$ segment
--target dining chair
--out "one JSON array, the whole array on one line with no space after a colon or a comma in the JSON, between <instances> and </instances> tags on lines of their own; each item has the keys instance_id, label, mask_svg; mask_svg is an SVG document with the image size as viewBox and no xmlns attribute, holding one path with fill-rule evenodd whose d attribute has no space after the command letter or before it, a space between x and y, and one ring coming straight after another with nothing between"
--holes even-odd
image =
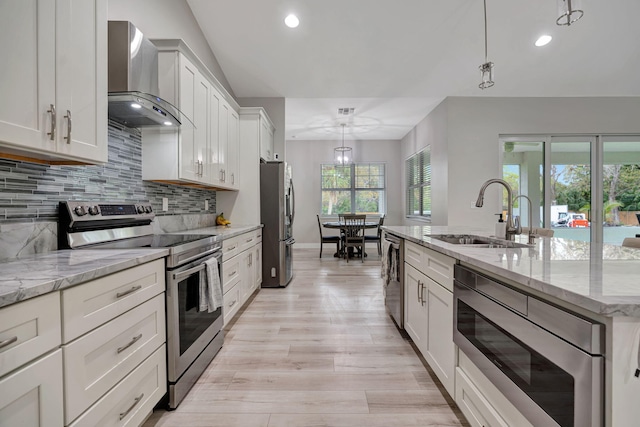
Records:
<instances>
[{"instance_id":1,"label":"dining chair","mask_svg":"<svg viewBox=\"0 0 640 427\"><path fill-rule=\"evenodd\" d=\"M380 216L378 225L376 235L365 235L365 242L376 242L377 244L378 249L378 253L381 257L382 253L382 242L381 235L382 231L381 228L383 225L385 217L385 215L381 215L383 216Z\"/></svg>"},{"instance_id":2,"label":"dining chair","mask_svg":"<svg viewBox=\"0 0 640 427\"><path fill-rule=\"evenodd\" d=\"M348 248L359 248L359 252L361 257L362 262L364 262L365 250L365 225L366 215L350 215L344 217L343 251L348 263L349 259Z\"/></svg>"},{"instance_id":3,"label":"dining chair","mask_svg":"<svg viewBox=\"0 0 640 427\"><path fill-rule=\"evenodd\" d=\"M623 240L622 245L623 246L625 247L640 248L640 238L628 237Z\"/></svg>"},{"instance_id":4,"label":"dining chair","mask_svg":"<svg viewBox=\"0 0 640 427\"><path fill-rule=\"evenodd\" d=\"M340 247L341 237L339 236L324 236L322 232L322 225L318 214L317 217L320 236L320 253L319 257L322 258L323 243L335 243L336 245L336 253L340 253Z\"/></svg>"}]
</instances>

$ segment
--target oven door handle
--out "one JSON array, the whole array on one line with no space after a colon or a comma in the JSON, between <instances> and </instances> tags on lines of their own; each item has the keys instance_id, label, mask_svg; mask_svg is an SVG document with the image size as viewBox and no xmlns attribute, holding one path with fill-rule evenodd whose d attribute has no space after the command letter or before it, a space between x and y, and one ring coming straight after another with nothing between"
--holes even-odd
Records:
<instances>
[{"instance_id":1,"label":"oven door handle","mask_svg":"<svg viewBox=\"0 0 640 427\"><path fill-rule=\"evenodd\" d=\"M205 269L206 265L206 264L202 263L195 267L181 272L175 273L173 273L173 280L178 282L189 276L190 276L195 273Z\"/></svg>"}]
</instances>

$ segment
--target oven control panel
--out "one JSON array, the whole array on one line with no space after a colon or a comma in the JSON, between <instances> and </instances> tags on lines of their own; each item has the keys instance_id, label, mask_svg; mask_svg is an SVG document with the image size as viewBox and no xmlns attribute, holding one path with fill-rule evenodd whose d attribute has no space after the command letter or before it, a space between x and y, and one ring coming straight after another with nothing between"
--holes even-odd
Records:
<instances>
[{"instance_id":1,"label":"oven control panel","mask_svg":"<svg viewBox=\"0 0 640 427\"><path fill-rule=\"evenodd\" d=\"M61 202L60 209L66 209L69 216L75 221L92 221L114 219L123 219L152 220L155 214L150 203L112 203L96 202L74 201Z\"/></svg>"}]
</instances>

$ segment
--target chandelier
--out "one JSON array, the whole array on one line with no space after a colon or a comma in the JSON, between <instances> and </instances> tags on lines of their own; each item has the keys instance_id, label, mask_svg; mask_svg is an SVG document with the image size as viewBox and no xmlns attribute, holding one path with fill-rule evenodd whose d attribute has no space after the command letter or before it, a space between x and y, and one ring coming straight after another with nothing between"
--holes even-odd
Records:
<instances>
[{"instance_id":1,"label":"chandelier","mask_svg":"<svg viewBox=\"0 0 640 427\"><path fill-rule=\"evenodd\" d=\"M479 66L481 73L482 82L479 84L479 88L484 90L484 89L492 87L494 85L493 76L493 70L494 64L488 60L487 35L487 23L486 4L486 0L483 0L484 6L484 30L485 52L485 63Z\"/></svg>"},{"instance_id":2,"label":"chandelier","mask_svg":"<svg viewBox=\"0 0 640 427\"><path fill-rule=\"evenodd\" d=\"M336 164L341 165L346 165L350 164L353 160L352 151L352 147L344 147L344 141L345 123L342 123L342 146L334 148L334 159Z\"/></svg>"},{"instance_id":3,"label":"chandelier","mask_svg":"<svg viewBox=\"0 0 640 427\"><path fill-rule=\"evenodd\" d=\"M557 18L556 23L557 25L562 26L566 25L568 26L580 19L583 15L583 11L580 6L581 0L557 0L558 10L559 17Z\"/></svg>"}]
</instances>

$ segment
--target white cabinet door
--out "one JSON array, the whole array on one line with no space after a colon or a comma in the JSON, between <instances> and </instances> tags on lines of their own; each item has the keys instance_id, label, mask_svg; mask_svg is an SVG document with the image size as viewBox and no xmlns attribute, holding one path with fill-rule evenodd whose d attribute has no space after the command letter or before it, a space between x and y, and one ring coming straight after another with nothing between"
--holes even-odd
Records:
<instances>
[{"instance_id":1,"label":"white cabinet door","mask_svg":"<svg viewBox=\"0 0 640 427\"><path fill-rule=\"evenodd\" d=\"M221 148L220 135L220 108L222 101L222 96L213 86L211 90L209 118L209 133L208 160L210 172L209 172L211 184L221 184L221 172L222 166L220 162L220 152Z\"/></svg>"},{"instance_id":2,"label":"white cabinet door","mask_svg":"<svg viewBox=\"0 0 640 427\"><path fill-rule=\"evenodd\" d=\"M404 282L405 292L405 329L412 339L422 354L424 355L427 347L427 321L428 323L427 311L428 307L426 302L427 290L426 276L421 273L410 265L405 262L405 278Z\"/></svg>"},{"instance_id":3,"label":"white cabinet door","mask_svg":"<svg viewBox=\"0 0 640 427\"><path fill-rule=\"evenodd\" d=\"M426 351L423 355L442 383L451 396L454 396L455 360L455 346L453 340L453 293L426 276L427 288L427 334Z\"/></svg>"},{"instance_id":4,"label":"white cabinet door","mask_svg":"<svg viewBox=\"0 0 640 427\"><path fill-rule=\"evenodd\" d=\"M262 281L262 243L261 236L259 241L254 248L254 254L253 258L255 279L254 289L260 288Z\"/></svg>"},{"instance_id":5,"label":"white cabinet door","mask_svg":"<svg viewBox=\"0 0 640 427\"><path fill-rule=\"evenodd\" d=\"M18 2L4 1L0 3L0 54L11 66L2 68L0 74L0 144L18 149L27 156L31 153L40 158L62 158L92 163L107 162L107 0L27 0Z\"/></svg>"},{"instance_id":6,"label":"white cabinet door","mask_svg":"<svg viewBox=\"0 0 640 427\"><path fill-rule=\"evenodd\" d=\"M193 124L181 127L179 131L180 139L180 147L179 149L180 161L179 177L183 179L195 181L199 181L199 174L200 166L197 156L198 151L197 134L195 119L197 107L196 101L200 99L196 95L200 78L199 73L196 67L182 55L178 55L179 66L178 107L182 112Z\"/></svg>"},{"instance_id":7,"label":"white cabinet door","mask_svg":"<svg viewBox=\"0 0 640 427\"><path fill-rule=\"evenodd\" d=\"M237 189L239 185L239 117L237 112L231 108L229 109L228 124L227 158L226 172L227 170L226 183L227 187Z\"/></svg>"},{"instance_id":8,"label":"white cabinet door","mask_svg":"<svg viewBox=\"0 0 640 427\"><path fill-rule=\"evenodd\" d=\"M0 427L13 427L17 426L26 427L36 426L41 427L58 427L64 425L63 414L63 399L62 360L61 349L56 351L38 360L15 372L0 379Z\"/></svg>"},{"instance_id":9,"label":"white cabinet door","mask_svg":"<svg viewBox=\"0 0 640 427\"><path fill-rule=\"evenodd\" d=\"M274 131L269 122L261 114L260 125L260 149L261 157L267 161L274 160L273 155L274 135Z\"/></svg>"},{"instance_id":10,"label":"white cabinet door","mask_svg":"<svg viewBox=\"0 0 640 427\"><path fill-rule=\"evenodd\" d=\"M221 98L219 106L219 110L218 133L219 137L218 158L218 162L220 166L219 173L219 182L224 186L227 182L227 158L229 134L229 119L231 108L227 102Z\"/></svg>"},{"instance_id":11,"label":"white cabinet door","mask_svg":"<svg viewBox=\"0 0 640 427\"><path fill-rule=\"evenodd\" d=\"M241 278L240 301L241 306L245 302L253 288L254 282L254 271L252 265L253 250L246 250L239 255L241 258L240 264L241 266Z\"/></svg>"},{"instance_id":12,"label":"white cabinet door","mask_svg":"<svg viewBox=\"0 0 640 427\"><path fill-rule=\"evenodd\" d=\"M55 102L55 23L55 2L47 0L24 0L20 1L0 1L0 57L6 61L0 72L0 141L10 145L29 147L40 150L55 151L55 136L47 135L57 123L53 121L53 114L47 112Z\"/></svg>"},{"instance_id":13,"label":"white cabinet door","mask_svg":"<svg viewBox=\"0 0 640 427\"><path fill-rule=\"evenodd\" d=\"M106 162L107 156L107 0L56 0L56 104L59 128L57 136L59 152L69 156Z\"/></svg>"}]
</instances>

